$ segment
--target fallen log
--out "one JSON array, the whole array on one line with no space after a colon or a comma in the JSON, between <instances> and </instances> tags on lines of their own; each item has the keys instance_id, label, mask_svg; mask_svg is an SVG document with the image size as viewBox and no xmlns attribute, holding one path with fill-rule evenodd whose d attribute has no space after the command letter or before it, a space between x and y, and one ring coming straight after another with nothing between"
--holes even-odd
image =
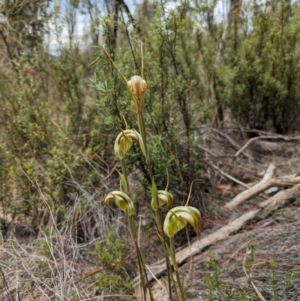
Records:
<instances>
[{"instance_id":1,"label":"fallen log","mask_svg":"<svg viewBox=\"0 0 300 301\"><path fill-rule=\"evenodd\" d=\"M252 142L259 140L268 139L272 139L272 140L276 139L280 139L286 141L296 141L300 140L300 136L293 137L289 137L281 135L274 135L268 136L262 135L264 136L260 136L249 139L245 145L236 152L235 157L238 157L241 153L245 152L245 151ZM272 151L272 148L270 148L269 151Z\"/></svg>"},{"instance_id":2,"label":"fallen log","mask_svg":"<svg viewBox=\"0 0 300 301\"><path fill-rule=\"evenodd\" d=\"M273 175L276 169L275 165L271 163L268 168L263 178L260 182L248 189L240 193L225 205L225 208L230 209L232 209L247 200L248 200L264 191L272 187L287 187L295 185L299 183L300 183L300 177L288 178L272 178Z\"/></svg>"},{"instance_id":3,"label":"fallen log","mask_svg":"<svg viewBox=\"0 0 300 301\"><path fill-rule=\"evenodd\" d=\"M276 166L275 165L271 163L266 171L264 176L260 182L259 183L240 193L236 196L229 202L225 205L226 208L231 209L235 207L241 203L247 200L260 193L269 188L270 188L270 181L272 178L276 170Z\"/></svg>"}]
</instances>

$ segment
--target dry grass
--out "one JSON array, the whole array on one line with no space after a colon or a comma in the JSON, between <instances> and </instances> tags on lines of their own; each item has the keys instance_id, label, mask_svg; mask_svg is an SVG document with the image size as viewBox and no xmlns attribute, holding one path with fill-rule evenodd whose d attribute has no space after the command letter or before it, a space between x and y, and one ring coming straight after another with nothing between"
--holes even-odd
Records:
<instances>
[{"instance_id":1,"label":"dry grass","mask_svg":"<svg viewBox=\"0 0 300 301\"><path fill-rule=\"evenodd\" d=\"M87 196L84 207L79 199L75 200L74 206L66 211L64 222L58 225L56 217L50 214L49 223L42 229L29 231L30 225L25 223L10 224L10 230L6 232L6 237L1 237L0 258L1 278L0 287L0 297L1 301L58 300L136 300L131 296L127 296L111 290L108 286L106 290L100 291L97 287L97 283L102 276L111 271L111 267L102 265L93 253L95 240L105 241L107 232L113 228L118 236L127 231L121 213L108 210L101 202L101 194ZM128 263L124 272L126 276L131 268ZM133 268L133 274L128 276L134 277L135 269ZM27 235L30 231L31 235Z\"/></svg>"}]
</instances>

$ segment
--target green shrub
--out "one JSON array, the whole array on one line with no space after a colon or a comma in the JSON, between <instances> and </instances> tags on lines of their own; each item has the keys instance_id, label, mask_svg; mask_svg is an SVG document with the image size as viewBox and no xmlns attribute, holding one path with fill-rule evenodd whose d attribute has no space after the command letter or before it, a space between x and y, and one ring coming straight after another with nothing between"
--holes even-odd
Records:
<instances>
[{"instance_id":1,"label":"green shrub","mask_svg":"<svg viewBox=\"0 0 300 301\"><path fill-rule=\"evenodd\" d=\"M217 89L219 98L223 103L231 108L234 115L242 125L257 129L274 130L279 133L286 133L296 125L299 112L299 89L298 84L300 77L300 69L297 63L300 57L299 44L300 27L298 20L300 16L300 9L297 4L291 5L284 1L270 1L259 6L255 4L245 7L245 13L252 16L250 20L245 16L237 20L238 24L231 29L230 37L226 46L226 53L224 57L224 63L217 71L218 84Z\"/></svg>"}]
</instances>

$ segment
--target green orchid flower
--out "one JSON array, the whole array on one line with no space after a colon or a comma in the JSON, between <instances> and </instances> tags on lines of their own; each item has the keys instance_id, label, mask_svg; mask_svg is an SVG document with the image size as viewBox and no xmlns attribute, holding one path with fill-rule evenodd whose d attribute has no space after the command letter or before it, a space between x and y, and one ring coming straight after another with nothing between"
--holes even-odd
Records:
<instances>
[{"instance_id":1,"label":"green orchid flower","mask_svg":"<svg viewBox=\"0 0 300 301\"><path fill-rule=\"evenodd\" d=\"M145 152L144 144L142 140L141 136L137 131L133 130L125 130L121 132L120 132L117 137L115 141L114 148L115 155L120 159L123 159L132 146L133 144L133 139L137 141L138 141L139 144L143 153Z\"/></svg>"},{"instance_id":2,"label":"green orchid flower","mask_svg":"<svg viewBox=\"0 0 300 301\"><path fill-rule=\"evenodd\" d=\"M156 211L158 208L159 207L166 205L168 209L169 208L173 205L173 195L167 191L165 190L158 190L157 193L157 200L156 200L153 198L152 197L151 205L154 211Z\"/></svg>"},{"instance_id":3,"label":"green orchid flower","mask_svg":"<svg viewBox=\"0 0 300 301\"><path fill-rule=\"evenodd\" d=\"M175 236L175 234L184 228L185 228L188 223L191 224L195 231L195 232L199 232L201 227L202 221L201 215L198 209L195 208L190 206L179 206L172 208L167 214L166 219L165 217L163 228L166 235L171 238Z\"/></svg>"},{"instance_id":4,"label":"green orchid flower","mask_svg":"<svg viewBox=\"0 0 300 301\"><path fill-rule=\"evenodd\" d=\"M129 216L133 215L134 211L134 205L132 201L128 195L123 192L119 191L112 191L114 192L110 192L105 198L104 201L105 205L109 206L110 201L113 200L114 200L116 205Z\"/></svg>"}]
</instances>

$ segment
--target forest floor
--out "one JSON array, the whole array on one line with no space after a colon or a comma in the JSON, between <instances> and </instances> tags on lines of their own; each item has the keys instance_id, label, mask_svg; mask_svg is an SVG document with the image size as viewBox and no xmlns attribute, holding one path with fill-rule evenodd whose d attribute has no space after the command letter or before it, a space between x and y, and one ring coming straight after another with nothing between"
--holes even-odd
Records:
<instances>
[{"instance_id":1,"label":"forest floor","mask_svg":"<svg viewBox=\"0 0 300 301\"><path fill-rule=\"evenodd\" d=\"M300 301L300 137L295 135L283 136L265 132L255 132L255 137L247 140L238 139L236 134L212 129L203 144L202 149L208 166L207 173L210 189L202 195L204 207L203 218L203 230L199 237L191 239L177 250L180 260L180 273L183 277L188 301L203 300L260 300L251 296L258 291L265 300L283 300ZM94 291L94 287L104 276L96 277L97 273L104 271L108 267L99 267L92 253L94 242L77 244L73 238L74 217L76 210L69 212L70 222L62 231L53 224L49 227L50 234L39 231L38 237L34 236L29 226L24 223L17 223L13 229L9 239L2 238L3 243L0 247L0 300L123 300L137 300L132 296L107 292L108 298ZM157 279L152 282L156 301L168 300L165 284L164 268L161 262L163 256L157 236L149 234L141 243L142 247L146 254L146 261L152 263L149 268ZM99 216L104 214L98 203L94 202L94 210L100 210ZM128 272L136 266L133 260L125 268ZM17 237L21 230L26 232L26 239ZM114 222L125 223L118 215ZM104 220L100 227L105 228L109 222ZM241 196L238 203L231 202ZM137 271L128 274L131 278Z\"/></svg>"},{"instance_id":2,"label":"forest floor","mask_svg":"<svg viewBox=\"0 0 300 301\"><path fill-rule=\"evenodd\" d=\"M183 258L183 264L180 269L180 274L185 276L188 300L279 300L300 301L300 189L299 185L300 165L300 136L283 136L265 132L255 132L255 138L249 139L245 143L224 132L214 130L203 145L206 161L210 163L211 189L207 197L214 200L212 208L207 208L205 213L204 228L201 235L178 252L178 257ZM157 293L156 300L167 300L166 293L161 284L156 284ZM236 197L241 196L240 203L228 208L228 203ZM242 221L239 226L230 231L230 227L237 221ZM274 205L262 208L260 204L266 204L270 200ZM263 298L251 297L257 291ZM267 181L274 181L274 185L270 184L262 187ZM256 189L252 196L250 192ZM249 218L249 213L255 213ZM253 283L248 279L250 275ZM152 268L155 272L155 263ZM293 195L288 193L293 190Z\"/></svg>"}]
</instances>

